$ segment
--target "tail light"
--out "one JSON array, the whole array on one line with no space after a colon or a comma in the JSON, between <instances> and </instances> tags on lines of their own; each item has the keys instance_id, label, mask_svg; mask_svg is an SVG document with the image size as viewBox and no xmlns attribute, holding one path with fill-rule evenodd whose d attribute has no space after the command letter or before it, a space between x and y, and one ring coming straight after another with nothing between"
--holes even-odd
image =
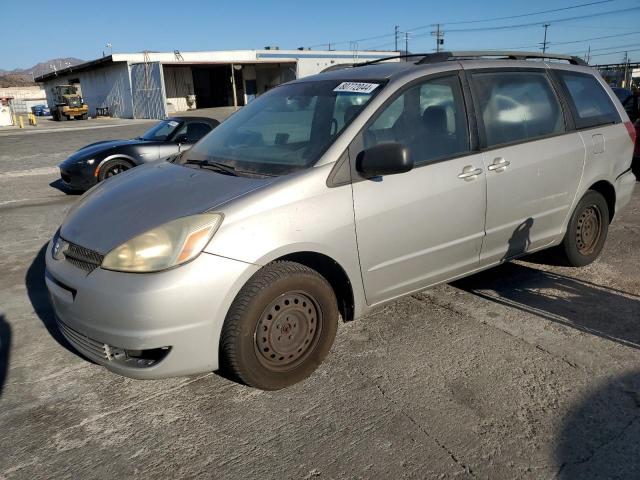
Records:
<instances>
[{"instance_id":1,"label":"tail light","mask_svg":"<svg viewBox=\"0 0 640 480\"><path fill-rule=\"evenodd\" d=\"M633 145L634 144L635 145L637 133L636 130L636 126L635 128L634 124L630 121L624 123L625 126L631 139Z\"/></svg>"}]
</instances>

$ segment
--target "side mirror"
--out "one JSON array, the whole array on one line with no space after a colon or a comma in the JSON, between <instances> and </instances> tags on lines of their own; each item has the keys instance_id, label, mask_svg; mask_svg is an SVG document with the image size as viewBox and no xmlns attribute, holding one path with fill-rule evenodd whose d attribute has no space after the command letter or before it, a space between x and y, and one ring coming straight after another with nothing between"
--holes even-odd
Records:
<instances>
[{"instance_id":1,"label":"side mirror","mask_svg":"<svg viewBox=\"0 0 640 480\"><path fill-rule=\"evenodd\" d=\"M186 143L187 143L188 138L186 134L180 134L182 135L178 135L175 139L175 143L181 144Z\"/></svg>"},{"instance_id":2,"label":"side mirror","mask_svg":"<svg viewBox=\"0 0 640 480\"><path fill-rule=\"evenodd\" d=\"M356 170L365 178L403 173L413 170L414 164L407 147L398 143L384 143L365 150L359 153L356 159Z\"/></svg>"}]
</instances>

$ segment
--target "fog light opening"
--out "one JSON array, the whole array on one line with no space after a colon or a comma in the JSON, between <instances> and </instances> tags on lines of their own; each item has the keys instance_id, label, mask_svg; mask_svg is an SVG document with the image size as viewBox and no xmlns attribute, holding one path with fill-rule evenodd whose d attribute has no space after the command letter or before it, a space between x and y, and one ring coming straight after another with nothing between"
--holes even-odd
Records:
<instances>
[{"instance_id":1,"label":"fog light opening","mask_svg":"<svg viewBox=\"0 0 640 480\"><path fill-rule=\"evenodd\" d=\"M172 348L167 346L153 349L138 350L130 349L124 349L122 355L115 357L115 359L124 363L129 366L137 368L145 368L153 366L165 358Z\"/></svg>"}]
</instances>

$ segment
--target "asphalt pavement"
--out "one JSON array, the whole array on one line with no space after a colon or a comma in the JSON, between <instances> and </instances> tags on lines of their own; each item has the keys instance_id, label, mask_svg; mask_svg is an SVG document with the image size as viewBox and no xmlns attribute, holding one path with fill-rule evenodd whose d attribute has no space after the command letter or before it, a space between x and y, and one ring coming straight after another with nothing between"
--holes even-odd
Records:
<instances>
[{"instance_id":1,"label":"asphalt pavement","mask_svg":"<svg viewBox=\"0 0 640 480\"><path fill-rule=\"evenodd\" d=\"M141 134L150 124L141 122L96 129L0 135L0 479L166 477L335 479L360 478L638 478L640 459L640 188L636 189L632 202L613 222L605 251L597 262L581 270L555 266L543 255L527 258L390 303L365 318L341 325L330 357L310 379L280 392L264 392L236 384L214 373L156 381L139 381L119 377L77 355L56 330L44 283L44 248L68 210L80 197L60 191L56 165L81 145L109 138L130 138Z\"/></svg>"}]
</instances>

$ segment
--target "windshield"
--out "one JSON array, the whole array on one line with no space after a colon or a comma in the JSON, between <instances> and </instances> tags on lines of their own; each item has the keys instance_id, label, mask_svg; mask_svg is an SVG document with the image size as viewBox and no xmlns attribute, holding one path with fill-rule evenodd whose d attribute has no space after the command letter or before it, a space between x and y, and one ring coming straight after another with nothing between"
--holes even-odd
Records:
<instances>
[{"instance_id":1,"label":"windshield","mask_svg":"<svg viewBox=\"0 0 640 480\"><path fill-rule=\"evenodd\" d=\"M78 92L77 91L76 87L72 86L61 86L59 90L61 95L74 95Z\"/></svg>"},{"instance_id":2,"label":"windshield","mask_svg":"<svg viewBox=\"0 0 640 480\"><path fill-rule=\"evenodd\" d=\"M182 122L174 120L166 120L160 122L153 127L141 136L140 138L144 140L153 141L164 141L168 140L171 136L181 124Z\"/></svg>"},{"instance_id":3,"label":"windshield","mask_svg":"<svg viewBox=\"0 0 640 480\"><path fill-rule=\"evenodd\" d=\"M200 141L180 159L180 163L210 161L231 165L239 171L270 175L284 174L313 165L345 128L374 96L382 89L381 83L345 82L332 80L288 84L275 88L233 115Z\"/></svg>"}]
</instances>

